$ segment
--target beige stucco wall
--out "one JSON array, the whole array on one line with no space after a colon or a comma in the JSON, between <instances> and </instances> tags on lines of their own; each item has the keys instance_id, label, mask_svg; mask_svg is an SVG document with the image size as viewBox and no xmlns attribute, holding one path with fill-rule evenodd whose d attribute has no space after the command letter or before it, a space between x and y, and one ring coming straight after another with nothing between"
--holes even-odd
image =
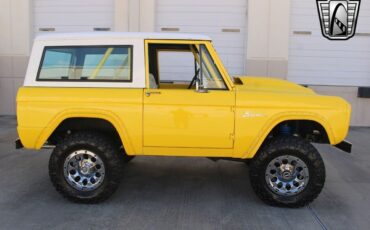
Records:
<instances>
[{"instance_id":1,"label":"beige stucco wall","mask_svg":"<svg viewBox=\"0 0 370 230\"><path fill-rule=\"evenodd\" d=\"M115 31L148 32L154 31L155 21L155 8L156 0L115 0Z\"/></svg>"},{"instance_id":2,"label":"beige stucco wall","mask_svg":"<svg viewBox=\"0 0 370 230\"><path fill-rule=\"evenodd\" d=\"M282 1L270 0L248 0L248 8L247 59L247 74L257 76L271 76L285 79L287 75L289 48L290 13L290 1L286 0Z\"/></svg>"},{"instance_id":3,"label":"beige stucco wall","mask_svg":"<svg viewBox=\"0 0 370 230\"><path fill-rule=\"evenodd\" d=\"M2 31L0 34L0 108L0 114L15 114L15 98L18 87L22 85L25 72L31 47L31 32L32 28L30 7L31 1L19 0L0 0L0 30Z\"/></svg>"}]
</instances>

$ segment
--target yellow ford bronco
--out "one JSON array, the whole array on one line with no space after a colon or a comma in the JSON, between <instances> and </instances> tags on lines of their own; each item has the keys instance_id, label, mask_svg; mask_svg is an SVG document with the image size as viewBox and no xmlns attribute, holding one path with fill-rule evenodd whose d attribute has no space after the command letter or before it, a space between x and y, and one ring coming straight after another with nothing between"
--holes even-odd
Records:
<instances>
[{"instance_id":1,"label":"yellow ford bronco","mask_svg":"<svg viewBox=\"0 0 370 230\"><path fill-rule=\"evenodd\" d=\"M351 144L344 140L348 131L351 109L349 104L341 98L318 95L311 89L283 80L258 77L230 77L215 50L209 37L200 35L173 33L125 33L98 32L92 33L58 34L39 36L34 43L23 87L19 89L17 97L18 139L15 147L31 149L53 148L49 163L49 172L52 183L63 196L75 202L94 203L107 199L118 187L124 165L136 155L207 157L214 159L226 159L249 162L251 184L257 195L268 204L279 206L300 207L312 202L323 188L325 179L325 167L322 158L312 143L326 143L350 152Z\"/></svg>"}]
</instances>

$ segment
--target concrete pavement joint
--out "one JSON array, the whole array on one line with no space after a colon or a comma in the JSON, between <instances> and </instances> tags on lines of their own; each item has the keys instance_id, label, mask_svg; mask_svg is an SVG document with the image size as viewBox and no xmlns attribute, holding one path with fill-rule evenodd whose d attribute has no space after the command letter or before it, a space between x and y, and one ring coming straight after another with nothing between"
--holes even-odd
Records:
<instances>
[{"instance_id":1,"label":"concrete pavement joint","mask_svg":"<svg viewBox=\"0 0 370 230\"><path fill-rule=\"evenodd\" d=\"M307 208L313 215L322 228L324 230L328 230L328 229L321 219L320 218L314 209L309 205L308 204Z\"/></svg>"}]
</instances>

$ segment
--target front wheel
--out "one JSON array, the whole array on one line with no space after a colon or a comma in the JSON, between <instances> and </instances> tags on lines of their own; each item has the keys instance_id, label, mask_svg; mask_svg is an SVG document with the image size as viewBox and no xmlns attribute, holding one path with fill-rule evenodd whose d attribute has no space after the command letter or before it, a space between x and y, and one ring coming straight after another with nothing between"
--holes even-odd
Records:
<instances>
[{"instance_id":1,"label":"front wheel","mask_svg":"<svg viewBox=\"0 0 370 230\"><path fill-rule=\"evenodd\" d=\"M122 164L123 159L118 150L118 146L100 133L84 132L78 132L67 137L56 146L50 158L49 165L49 172L50 178L57 191L70 200L81 203L96 203L104 200L110 197L117 188L119 184L122 173Z\"/></svg>"},{"instance_id":2,"label":"front wheel","mask_svg":"<svg viewBox=\"0 0 370 230\"><path fill-rule=\"evenodd\" d=\"M306 205L313 201L319 194L324 186L325 178L325 168L323 160L317 150L307 141L297 137L280 137L271 141L263 147L256 157L251 161L250 168L250 178L252 186L258 197L265 202L271 205L277 206L294 207L301 207Z\"/></svg>"}]
</instances>

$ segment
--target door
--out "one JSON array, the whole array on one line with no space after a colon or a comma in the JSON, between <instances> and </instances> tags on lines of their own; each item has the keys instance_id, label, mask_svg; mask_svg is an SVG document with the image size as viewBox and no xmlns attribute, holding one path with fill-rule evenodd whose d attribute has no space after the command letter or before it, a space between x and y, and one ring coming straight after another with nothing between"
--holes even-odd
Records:
<instances>
[{"instance_id":1,"label":"door","mask_svg":"<svg viewBox=\"0 0 370 230\"><path fill-rule=\"evenodd\" d=\"M144 90L144 116L143 120L144 134L144 147L202 148L233 149L234 119L235 92L228 88L208 50L205 46L195 46L191 45L187 46L162 44L151 47L149 43L150 56L149 65L151 82L154 82L151 87ZM177 77L172 77L170 72L164 68L161 73L161 67L168 59L189 68L184 68L180 79ZM195 84L198 87L203 87L202 90L196 90ZM161 52L164 52L166 58L162 57ZM194 56L190 59L187 55ZM153 86L156 82L159 86ZM198 85L202 82L203 86ZM173 71L172 75L177 73Z\"/></svg>"},{"instance_id":2,"label":"door","mask_svg":"<svg viewBox=\"0 0 370 230\"><path fill-rule=\"evenodd\" d=\"M144 147L185 147L208 148L233 148L234 118L234 113L232 108L235 102L235 97L234 92L228 91L210 91L207 93L199 93L193 90L181 89L174 90L170 89L146 89L144 99Z\"/></svg>"}]
</instances>

